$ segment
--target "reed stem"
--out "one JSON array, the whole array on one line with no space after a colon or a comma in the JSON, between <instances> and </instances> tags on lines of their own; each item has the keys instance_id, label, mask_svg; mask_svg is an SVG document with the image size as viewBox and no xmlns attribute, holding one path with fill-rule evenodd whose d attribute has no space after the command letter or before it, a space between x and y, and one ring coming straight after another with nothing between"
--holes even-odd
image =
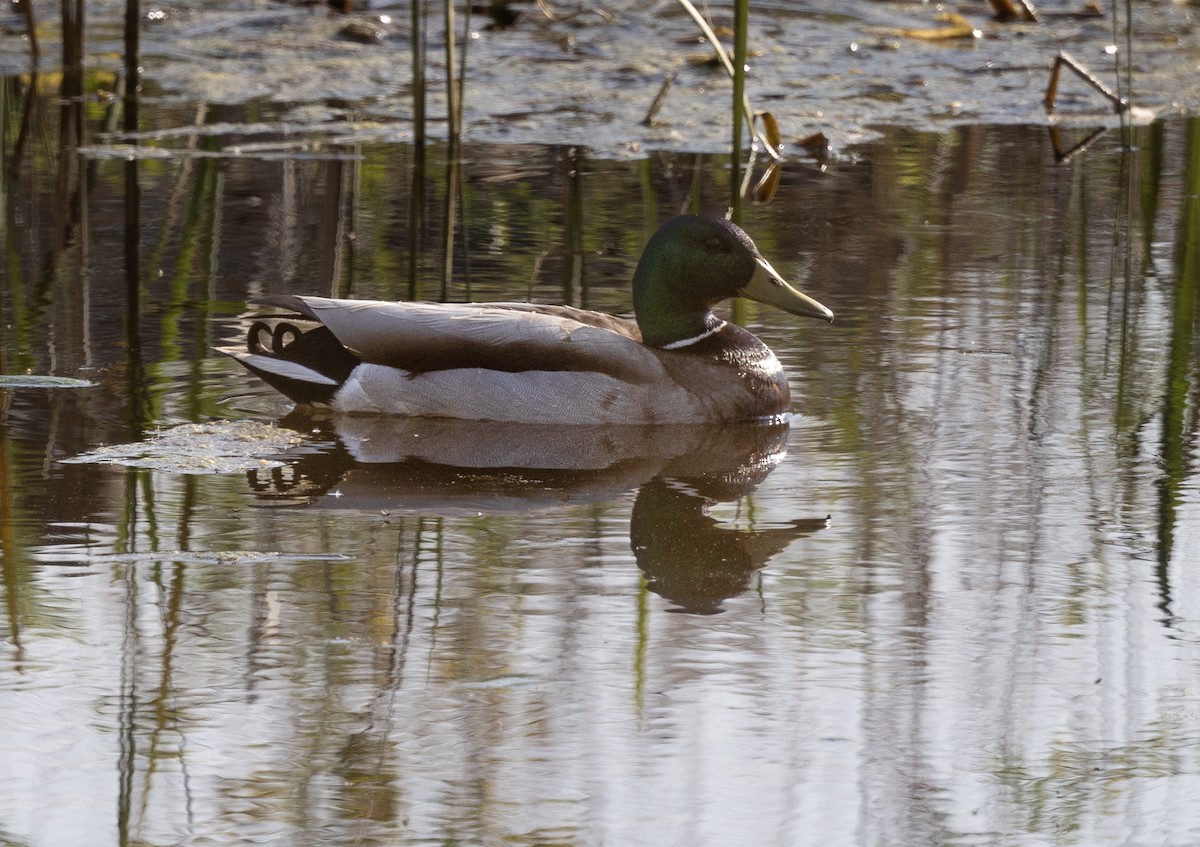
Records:
<instances>
[{"instance_id":1,"label":"reed stem","mask_svg":"<svg viewBox=\"0 0 1200 847\"><path fill-rule=\"evenodd\" d=\"M33 8L33 0L16 0L16 6L23 16L30 41L31 56L35 66L40 58L40 48L37 36Z\"/></svg>"},{"instance_id":2,"label":"reed stem","mask_svg":"<svg viewBox=\"0 0 1200 847\"><path fill-rule=\"evenodd\" d=\"M718 57L732 78L735 74L733 62L708 23L690 0L677 0L694 20L714 49ZM763 147L766 152L775 160L782 158L776 149L762 133L758 131L754 121L754 114L747 98L743 96L741 103L746 122L751 134Z\"/></svg>"},{"instance_id":3,"label":"reed stem","mask_svg":"<svg viewBox=\"0 0 1200 847\"><path fill-rule=\"evenodd\" d=\"M745 99L745 72L747 53L748 0L735 0L733 79L731 177L731 219L735 222L740 222L742 193L741 166L743 106Z\"/></svg>"}]
</instances>

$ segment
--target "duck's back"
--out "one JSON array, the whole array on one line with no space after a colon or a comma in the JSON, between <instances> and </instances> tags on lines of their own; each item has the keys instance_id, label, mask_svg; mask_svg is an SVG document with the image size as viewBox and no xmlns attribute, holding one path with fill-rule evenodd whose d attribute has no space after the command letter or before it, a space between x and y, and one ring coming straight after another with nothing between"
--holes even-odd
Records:
<instances>
[{"instance_id":1,"label":"duck's back","mask_svg":"<svg viewBox=\"0 0 1200 847\"><path fill-rule=\"evenodd\" d=\"M252 329L249 349L222 349L298 402L322 402L342 412L568 424L703 422L745 420L776 415L787 409L787 384L776 357L752 335L730 324L703 342L675 352L643 346L636 324L612 316L569 307L526 304L436 304L338 300L283 295L261 301L324 325L284 344L277 325L271 350L261 344ZM288 354L292 349L305 352L302 361ZM298 337L298 330L285 323L286 331Z\"/></svg>"}]
</instances>

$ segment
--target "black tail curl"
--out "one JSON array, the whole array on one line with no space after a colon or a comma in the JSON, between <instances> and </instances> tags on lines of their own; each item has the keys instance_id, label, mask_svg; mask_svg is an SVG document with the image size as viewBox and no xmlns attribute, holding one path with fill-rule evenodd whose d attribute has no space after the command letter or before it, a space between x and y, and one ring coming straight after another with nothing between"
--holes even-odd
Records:
<instances>
[{"instance_id":1,"label":"black tail curl","mask_svg":"<svg viewBox=\"0 0 1200 847\"><path fill-rule=\"evenodd\" d=\"M250 327L247 338L247 348L250 353L281 356L287 358L284 351L291 345L299 340L303 333L293 324L285 322L279 322L273 327L265 321L255 321ZM264 333L269 341L269 345L263 343Z\"/></svg>"},{"instance_id":2,"label":"black tail curl","mask_svg":"<svg viewBox=\"0 0 1200 847\"><path fill-rule=\"evenodd\" d=\"M286 396L299 403L329 403L337 390L361 362L360 358L345 348L327 327L320 325L306 332L289 322L282 321L272 324L262 320L253 322L248 332L246 344L248 353L296 363L334 381L337 385L317 384L279 374L244 361L244 365Z\"/></svg>"}]
</instances>

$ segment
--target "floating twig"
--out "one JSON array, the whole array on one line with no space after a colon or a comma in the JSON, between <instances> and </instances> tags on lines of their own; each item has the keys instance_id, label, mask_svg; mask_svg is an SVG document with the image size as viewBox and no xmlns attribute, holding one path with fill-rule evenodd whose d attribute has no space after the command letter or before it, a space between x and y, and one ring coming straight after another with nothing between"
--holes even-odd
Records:
<instances>
[{"instance_id":1,"label":"floating twig","mask_svg":"<svg viewBox=\"0 0 1200 847\"><path fill-rule=\"evenodd\" d=\"M678 75L678 71L673 71L665 78L646 115L641 123L646 126L652 126L657 115L661 109L665 101L668 91Z\"/></svg>"}]
</instances>

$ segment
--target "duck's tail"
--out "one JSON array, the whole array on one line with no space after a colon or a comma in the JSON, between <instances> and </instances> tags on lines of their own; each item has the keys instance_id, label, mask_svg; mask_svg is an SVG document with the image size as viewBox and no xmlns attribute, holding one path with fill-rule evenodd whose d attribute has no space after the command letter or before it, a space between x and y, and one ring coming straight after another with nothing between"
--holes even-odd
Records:
<instances>
[{"instance_id":1,"label":"duck's tail","mask_svg":"<svg viewBox=\"0 0 1200 847\"><path fill-rule=\"evenodd\" d=\"M328 328L322 325L303 333L293 322L281 321L273 324L260 320L254 322L249 330L245 347L217 347L217 351L231 356L278 391L299 404L330 404L336 393L361 360L342 345Z\"/></svg>"}]
</instances>

